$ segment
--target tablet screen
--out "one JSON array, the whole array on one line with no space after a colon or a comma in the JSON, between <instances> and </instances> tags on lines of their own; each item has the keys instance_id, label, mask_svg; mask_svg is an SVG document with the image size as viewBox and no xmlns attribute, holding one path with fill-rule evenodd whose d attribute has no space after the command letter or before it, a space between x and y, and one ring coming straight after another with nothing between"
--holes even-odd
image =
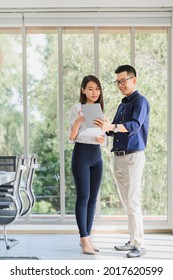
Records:
<instances>
[{"instance_id":1,"label":"tablet screen","mask_svg":"<svg viewBox=\"0 0 173 280\"><path fill-rule=\"evenodd\" d=\"M96 103L92 104L82 104L81 106L84 117L88 128L92 128L99 127L93 124L93 120L97 118L102 119L103 119L103 115L100 104L99 103Z\"/></svg>"}]
</instances>

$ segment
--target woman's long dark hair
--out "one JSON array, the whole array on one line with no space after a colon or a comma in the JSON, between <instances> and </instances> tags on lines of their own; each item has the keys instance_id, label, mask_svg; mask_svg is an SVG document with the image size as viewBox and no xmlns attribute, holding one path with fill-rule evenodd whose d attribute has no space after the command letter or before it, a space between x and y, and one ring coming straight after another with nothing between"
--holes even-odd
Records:
<instances>
[{"instance_id":1,"label":"woman's long dark hair","mask_svg":"<svg viewBox=\"0 0 173 280\"><path fill-rule=\"evenodd\" d=\"M86 96L86 95L82 93L82 89L85 89L88 83L88 82L92 81L96 83L100 90L100 95L96 102L94 103L100 103L100 105L102 109L103 112L104 110L103 93L101 84L99 80L96 76L92 75L87 75L89 76L85 76L82 81L80 91L80 98L79 100L81 104L86 104L87 101Z\"/></svg>"}]
</instances>

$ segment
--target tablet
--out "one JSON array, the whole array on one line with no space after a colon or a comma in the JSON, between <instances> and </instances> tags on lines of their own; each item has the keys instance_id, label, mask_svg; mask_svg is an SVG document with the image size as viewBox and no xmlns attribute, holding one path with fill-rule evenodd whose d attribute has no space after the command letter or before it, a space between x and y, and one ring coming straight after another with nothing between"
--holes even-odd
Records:
<instances>
[{"instance_id":1,"label":"tablet","mask_svg":"<svg viewBox=\"0 0 173 280\"><path fill-rule=\"evenodd\" d=\"M96 103L92 104L81 104L82 111L88 128L94 128L99 126L94 125L93 123L94 119L99 118L99 119L103 119L103 114L101 108L100 103Z\"/></svg>"}]
</instances>

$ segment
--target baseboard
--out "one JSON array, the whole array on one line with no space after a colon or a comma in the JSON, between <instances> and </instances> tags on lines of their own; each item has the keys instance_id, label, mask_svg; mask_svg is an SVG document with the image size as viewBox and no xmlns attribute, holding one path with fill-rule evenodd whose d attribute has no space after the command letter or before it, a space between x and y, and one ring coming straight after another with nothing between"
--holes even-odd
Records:
<instances>
[{"instance_id":1,"label":"baseboard","mask_svg":"<svg viewBox=\"0 0 173 280\"><path fill-rule=\"evenodd\" d=\"M21 224L23 225L11 225L7 227L6 227L8 234L78 234L78 229L76 225L39 225L25 225ZM128 232L127 228L126 226L122 227L123 226L119 227L114 225L105 225L107 226L101 225L95 225L92 230L93 234L127 234ZM145 230L144 228L144 233L153 234L161 234L172 233L173 235L173 231L171 229L161 228L154 228L156 229L150 228L146 228ZM2 235L3 231L1 228L0 232Z\"/></svg>"}]
</instances>

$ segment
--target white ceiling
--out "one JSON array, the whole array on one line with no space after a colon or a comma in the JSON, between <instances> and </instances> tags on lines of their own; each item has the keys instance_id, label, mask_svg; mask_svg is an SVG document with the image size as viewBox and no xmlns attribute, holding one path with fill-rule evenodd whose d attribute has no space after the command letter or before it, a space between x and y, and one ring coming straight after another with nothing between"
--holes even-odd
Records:
<instances>
[{"instance_id":1,"label":"white ceiling","mask_svg":"<svg viewBox=\"0 0 173 280\"><path fill-rule=\"evenodd\" d=\"M55 9L78 9L76 8L83 9L103 9L103 10L108 8L121 9L127 9L127 8L131 9L140 8L140 9L145 8L153 8L173 8L173 0L125 0L121 1L115 0L89 0L85 1L79 0L14 0L0 0L0 9Z\"/></svg>"}]
</instances>

